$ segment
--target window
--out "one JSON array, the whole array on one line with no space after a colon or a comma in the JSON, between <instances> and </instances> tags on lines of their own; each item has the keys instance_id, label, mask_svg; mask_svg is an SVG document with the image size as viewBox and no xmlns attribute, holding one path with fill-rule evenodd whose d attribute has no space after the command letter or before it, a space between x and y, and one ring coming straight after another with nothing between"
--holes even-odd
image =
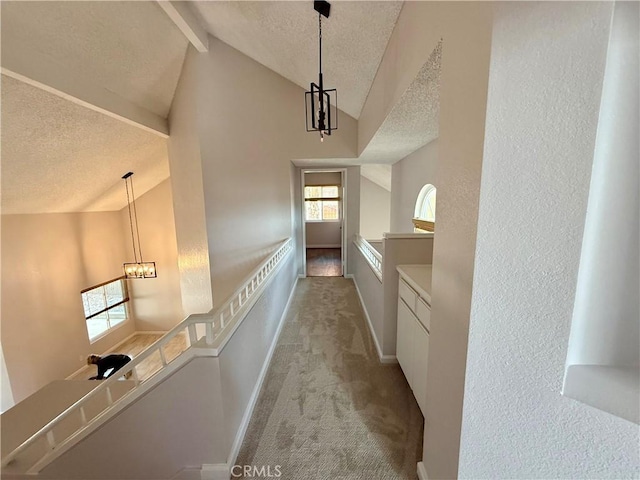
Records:
<instances>
[{"instance_id":1,"label":"window","mask_svg":"<svg viewBox=\"0 0 640 480\"><path fill-rule=\"evenodd\" d=\"M340 187L335 185L328 186L305 186L305 220L309 222L340 221L340 199L339 195Z\"/></svg>"},{"instance_id":2,"label":"window","mask_svg":"<svg viewBox=\"0 0 640 480\"><path fill-rule=\"evenodd\" d=\"M421 190L417 199L415 208L413 222L415 232L433 232L435 229L436 194L436 187L430 184L426 184Z\"/></svg>"},{"instance_id":3,"label":"window","mask_svg":"<svg viewBox=\"0 0 640 480\"><path fill-rule=\"evenodd\" d=\"M124 278L120 278L83 290L81 293L88 334L91 341L95 340L111 329L127 320L128 316L125 303L129 301L128 292Z\"/></svg>"}]
</instances>

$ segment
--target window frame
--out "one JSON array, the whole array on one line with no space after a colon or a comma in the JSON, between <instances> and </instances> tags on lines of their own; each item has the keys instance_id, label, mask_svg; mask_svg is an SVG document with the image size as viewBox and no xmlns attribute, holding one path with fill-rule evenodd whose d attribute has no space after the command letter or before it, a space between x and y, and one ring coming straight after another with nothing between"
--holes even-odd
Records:
<instances>
[{"instance_id":1,"label":"window frame","mask_svg":"<svg viewBox=\"0 0 640 480\"><path fill-rule=\"evenodd\" d=\"M90 343L94 343L121 326L127 323L130 319L130 313L127 304L130 300L127 281L125 276L123 275L92 286L81 290L81 301L85 317L85 325L87 329L87 333ZM121 282L123 296L122 300L99 311L93 313L87 316L84 306L84 294L93 290L102 289L106 297L106 291L104 287L115 282ZM108 313L106 320L108 328L92 338L87 321L105 313L124 304L125 319L112 326Z\"/></svg>"},{"instance_id":2,"label":"window frame","mask_svg":"<svg viewBox=\"0 0 640 480\"><path fill-rule=\"evenodd\" d=\"M426 219L425 211L427 207L429 198L432 193L437 197L437 188L432 184L428 183L423 186L419 192L414 210L414 217L412 220L414 227L414 231L432 233L435 231L435 206L434 209L434 216L433 221Z\"/></svg>"},{"instance_id":3,"label":"window frame","mask_svg":"<svg viewBox=\"0 0 640 480\"><path fill-rule=\"evenodd\" d=\"M342 221L342 212L340 207L340 203L342 199L341 192L342 185L337 184L324 184L320 185L304 185L303 190L303 194L304 202L303 211L305 223L336 223ZM307 218L307 211L306 206L307 202L317 202L319 201L333 201L338 202L338 207L337 211L338 217L337 219L324 219L316 220ZM307 198L304 191L308 188L319 187L321 188L326 187L335 187L338 191L338 197L321 197ZM321 214L323 214L323 209L321 208Z\"/></svg>"}]
</instances>

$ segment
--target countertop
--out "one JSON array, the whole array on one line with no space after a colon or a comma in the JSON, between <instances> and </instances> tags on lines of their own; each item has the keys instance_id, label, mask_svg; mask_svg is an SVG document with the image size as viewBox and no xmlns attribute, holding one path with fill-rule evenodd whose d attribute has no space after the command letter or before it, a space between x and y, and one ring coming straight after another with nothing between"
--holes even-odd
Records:
<instances>
[{"instance_id":1,"label":"countertop","mask_svg":"<svg viewBox=\"0 0 640 480\"><path fill-rule=\"evenodd\" d=\"M421 265L398 265L397 270L402 278L423 298L431 305L432 266L431 264L425 264Z\"/></svg>"}]
</instances>

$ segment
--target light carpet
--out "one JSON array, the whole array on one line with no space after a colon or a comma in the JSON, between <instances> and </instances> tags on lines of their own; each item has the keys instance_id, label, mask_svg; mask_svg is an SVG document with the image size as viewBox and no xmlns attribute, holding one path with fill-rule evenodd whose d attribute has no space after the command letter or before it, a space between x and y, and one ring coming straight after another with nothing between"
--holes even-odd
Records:
<instances>
[{"instance_id":1,"label":"light carpet","mask_svg":"<svg viewBox=\"0 0 640 480\"><path fill-rule=\"evenodd\" d=\"M272 474L279 470L282 479L302 480L347 479L359 480L416 479L416 463L421 460L422 448L423 417L399 366L380 364L353 282L344 278L307 278L300 280L242 446L236 464L270 468Z\"/></svg>"}]
</instances>

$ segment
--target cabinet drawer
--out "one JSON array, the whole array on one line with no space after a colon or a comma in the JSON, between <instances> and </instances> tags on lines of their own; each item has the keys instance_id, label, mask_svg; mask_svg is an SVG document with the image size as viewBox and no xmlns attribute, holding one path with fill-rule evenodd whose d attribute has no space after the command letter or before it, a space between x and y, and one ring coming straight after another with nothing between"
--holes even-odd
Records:
<instances>
[{"instance_id":1,"label":"cabinet drawer","mask_svg":"<svg viewBox=\"0 0 640 480\"><path fill-rule=\"evenodd\" d=\"M409 307L412 312L416 312L416 305L417 295L413 289L400 278L399 287L399 295L405 302Z\"/></svg>"},{"instance_id":2,"label":"cabinet drawer","mask_svg":"<svg viewBox=\"0 0 640 480\"><path fill-rule=\"evenodd\" d=\"M419 320L426 329L430 332L430 317L431 311L429 306L422 298L418 298L416 302L416 313Z\"/></svg>"}]
</instances>

